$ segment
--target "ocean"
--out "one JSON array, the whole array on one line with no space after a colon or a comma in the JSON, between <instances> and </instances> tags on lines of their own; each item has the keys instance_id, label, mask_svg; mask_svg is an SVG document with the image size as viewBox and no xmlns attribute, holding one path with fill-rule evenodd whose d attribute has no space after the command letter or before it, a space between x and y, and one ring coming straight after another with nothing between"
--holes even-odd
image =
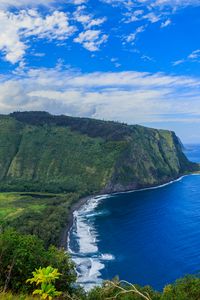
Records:
<instances>
[{"instance_id":1,"label":"ocean","mask_svg":"<svg viewBox=\"0 0 200 300\"><path fill-rule=\"evenodd\" d=\"M74 221L68 239L68 248L76 265L79 283L87 290L96 285L101 284L103 280L111 279L117 276L122 280L126 280L132 283L143 285L149 285L160 291L165 285L173 282L177 279L188 274L197 274L200 270L200 175L190 175L181 178L169 184L160 187L139 191L94 197L77 211L74 212ZM185 153L191 161L200 162L200 145L186 145Z\"/></svg>"}]
</instances>

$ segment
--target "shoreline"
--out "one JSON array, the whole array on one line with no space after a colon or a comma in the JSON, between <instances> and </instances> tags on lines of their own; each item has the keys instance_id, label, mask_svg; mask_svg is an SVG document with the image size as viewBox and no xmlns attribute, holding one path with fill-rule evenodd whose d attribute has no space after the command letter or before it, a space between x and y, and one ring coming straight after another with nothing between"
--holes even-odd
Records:
<instances>
[{"instance_id":1,"label":"shoreline","mask_svg":"<svg viewBox=\"0 0 200 300\"><path fill-rule=\"evenodd\" d=\"M109 197L113 195L130 193L135 192L140 192L148 190L161 188L171 184L182 179L183 178L187 176L194 175L200 175L200 172L196 172L194 173L184 174L180 176L169 181L167 181L157 185L155 185L133 189L122 191L107 193L100 193L83 197L79 199L74 203L72 205L69 211L68 222L66 227L62 235L60 246L61 248L65 248L65 250L68 250L68 241L69 233L73 225L74 217L74 212L78 210L89 200L95 197L105 196Z\"/></svg>"},{"instance_id":2,"label":"shoreline","mask_svg":"<svg viewBox=\"0 0 200 300\"><path fill-rule=\"evenodd\" d=\"M96 195L94 195L83 197L79 199L74 203L72 205L70 208L68 218L68 222L64 231L62 235L61 241L60 244L60 248L65 248L65 250L68 250L68 238L71 227L72 229L74 218L74 213L75 211L80 209L88 200L96 196L98 196L98 194Z\"/></svg>"}]
</instances>

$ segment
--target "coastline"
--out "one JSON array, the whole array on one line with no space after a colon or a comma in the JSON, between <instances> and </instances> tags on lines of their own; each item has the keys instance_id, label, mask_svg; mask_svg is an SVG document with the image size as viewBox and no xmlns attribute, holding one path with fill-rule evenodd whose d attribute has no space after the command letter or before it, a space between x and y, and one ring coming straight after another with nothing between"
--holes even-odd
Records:
<instances>
[{"instance_id":1,"label":"coastline","mask_svg":"<svg viewBox=\"0 0 200 300\"><path fill-rule=\"evenodd\" d=\"M72 229L74 218L74 213L75 211L80 209L87 201L95 197L106 195L109 197L110 196L125 193L140 192L142 191L154 189L161 188L168 185L180 180L186 176L195 175L200 175L200 172L195 172L187 174L183 174L169 181L164 182L157 185L148 186L144 187L139 187L135 189L129 189L122 191L115 191L106 193L104 192L83 197L79 199L74 203L72 205L69 211L68 222L61 236L60 248L66 248L64 249L68 250L68 238L71 227Z\"/></svg>"},{"instance_id":2,"label":"coastline","mask_svg":"<svg viewBox=\"0 0 200 300\"><path fill-rule=\"evenodd\" d=\"M67 231L67 240L65 244L65 249L72 255L72 259L75 264L78 278L78 283L88 292L92 287L100 285L102 282L101 270L106 268L107 261L115 260L115 255L112 251L99 249L96 241L98 241L98 233L95 228L94 220L90 219L95 215L104 214L105 211L99 212L101 213L95 211L102 199L109 198L115 195L139 192L148 190L164 188L166 186L182 180L185 177L198 175L199 177L200 173L195 173L184 174L174 179L159 185L154 185L154 186L126 191L107 194L103 193L90 196L82 198L74 204L71 208L71 213L70 220L71 224L68 224ZM73 248L73 243L70 242L74 240L78 248Z\"/></svg>"},{"instance_id":3,"label":"coastline","mask_svg":"<svg viewBox=\"0 0 200 300\"><path fill-rule=\"evenodd\" d=\"M69 211L68 220L68 222L61 237L60 248L65 248L67 251L68 247L68 237L70 230L73 225L74 217L74 213L75 211L80 209L88 200L94 198L92 197L98 196L98 194L96 195L92 195L84 197L83 197L79 199L74 203L72 205Z\"/></svg>"}]
</instances>

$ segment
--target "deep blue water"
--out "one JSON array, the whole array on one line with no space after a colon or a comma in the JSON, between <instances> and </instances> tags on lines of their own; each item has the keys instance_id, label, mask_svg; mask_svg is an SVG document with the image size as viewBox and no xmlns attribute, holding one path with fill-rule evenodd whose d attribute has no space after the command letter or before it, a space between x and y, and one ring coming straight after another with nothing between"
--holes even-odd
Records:
<instances>
[{"instance_id":1,"label":"deep blue water","mask_svg":"<svg viewBox=\"0 0 200 300\"><path fill-rule=\"evenodd\" d=\"M76 263L79 276L79 282L84 284L88 288L95 283L99 283L103 279L110 279L117 275L122 279L143 285L150 285L157 289L161 290L163 286L174 281L178 278L188 274L193 274L200 271L200 175L189 175L171 184L159 188L142 191L113 195L110 197L94 198L93 201L86 205L79 211L75 213L75 221L70 235L69 246L72 252L72 256ZM187 145L185 151L190 160L200 162L200 145Z\"/></svg>"}]
</instances>

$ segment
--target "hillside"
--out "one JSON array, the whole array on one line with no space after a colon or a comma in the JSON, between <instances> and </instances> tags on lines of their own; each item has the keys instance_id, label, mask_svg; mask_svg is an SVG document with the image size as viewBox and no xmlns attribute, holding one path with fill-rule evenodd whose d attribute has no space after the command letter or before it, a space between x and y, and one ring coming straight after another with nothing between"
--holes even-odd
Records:
<instances>
[{"instance_id":1,"label":"hillside","mask_svg":"<svg viewBox=\"0 0 200 300\"><path fill-rule=\"evenodd\" d=\"M83 195L121 191L160 184L176 178L182 174L199 169L198 165L189 162L183 153L179 140L173 132L162 130L151 129L136 125L130 125L84 118L76 118L64 116L53 116L45 112L17 112L6 116L0 115L0 187L1 191L29 191L60 193L67 192L77 192Z\"/></svg>"},{"instance_id":2,"label":"hillside","mask_svg":"<svg viewBox=\"0 0 200 300\"><path fill-rule=\"evenodd\" d=\"M100 193L109 193L152 186L172 180L179 176L199 169L198 165L188 161L182 151L182 145L174 133L169 131L152 129L136 125L132 126L115 122L108 122L84 118L75 118L64 116L53 116L45 112L18 112L10 115L0 115L0 212L0 226L6 228L10 226L25 234L35 234L43 240L46 246L51 244L58 245L66 245L66 229L70 226L72 206L82 197Z\"/></svg>"}]
</instances>

